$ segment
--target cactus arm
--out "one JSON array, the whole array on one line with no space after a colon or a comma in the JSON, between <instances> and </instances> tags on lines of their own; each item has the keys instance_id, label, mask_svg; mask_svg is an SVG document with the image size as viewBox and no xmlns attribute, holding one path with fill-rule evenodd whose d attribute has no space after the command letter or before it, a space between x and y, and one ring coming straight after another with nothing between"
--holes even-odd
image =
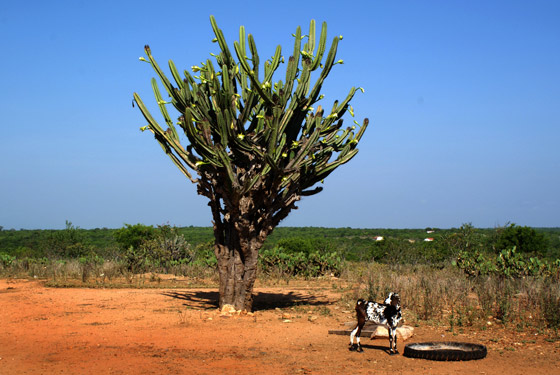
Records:
<instances>
[{"instance_id":1,"label":"cactus arm","mask_svg":"<svg viewBox=\"0 0 560 375\"><path fill-rule=\"evenodd\" d=\"M327 32L327 26L326 22L323 22L321 29L320 42L319 40L318 48L311 70L314 71L320 66L325 49L326 44Z\"/></svg>"},{"instance_id":2,"label":"cactus arm","mask_svg":"<svg viewBox=\"0 0 560 375\"><path fill-rule=\"evenodd\" d=\"M210 18L211 25L222 53L223 53L224 59L223 63L229 66L234 65L234 60L225 40L222 30L218 27L217 23L213 15L211 15Z\"/></svg>"},{"instance_id":3,"label":"cactus arm","mask_svg":"<svg viewBox=\"0 0 560 375\"><path fill-rule=\"evenodd\" d=\"M175 127L173 123L165 106L165 103L161 96L159 89L157 85L157 81L152 77L152 88L158 105L168 127L174 139L178 141L179 137Z\"/></svg>"},{"instance_id":4,"label":"cactus arm","mask_svg":"<svg viewBox=\"0 0 560 375\"><path fill-rule=\"evenodd\" d=\"M250 67L244 55L242 55L238 41L234 42L234 47L239 60L241 66L243 70L250 80L252 85L251 86L251 90L255 90L258 92L259 96L267 105L272 106L273 102L269 94L265 92L263 88L263 84L259 81L254 70Z\"/></svg>"}]
</instances>

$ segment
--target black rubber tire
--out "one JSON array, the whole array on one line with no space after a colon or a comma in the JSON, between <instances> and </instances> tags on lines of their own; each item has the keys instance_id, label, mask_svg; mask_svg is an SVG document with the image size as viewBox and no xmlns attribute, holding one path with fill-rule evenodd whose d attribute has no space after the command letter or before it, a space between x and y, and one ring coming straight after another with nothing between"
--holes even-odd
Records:
<instances>
[{"instance_id":1,"label":"black rubber tire","mask_svg":"<svg viewBox=\"0 0 560 375\"><path fill-rule=\"evenodd\" d=\"M403 355L407 357L440 361L463 361L481 359L487 356L487 349L484 345L458 342L427 342L425 343L413 343L405 345L404 351Z\"/></svg>"}]
</instances>

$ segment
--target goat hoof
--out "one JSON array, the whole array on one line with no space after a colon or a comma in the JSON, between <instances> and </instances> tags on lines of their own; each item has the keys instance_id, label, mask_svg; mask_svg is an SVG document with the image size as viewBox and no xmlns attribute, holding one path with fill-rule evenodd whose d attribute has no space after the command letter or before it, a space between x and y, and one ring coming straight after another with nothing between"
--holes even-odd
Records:
<instances>
[{"instance_id":1,"label":"goat hoof","mask_svg":"<svg viewBox=\"0 0 560 375\"><path fill-rule=\"evenodd\" d=\"M357 346L355 345L350 345L349 350L350 351L355 351L357 350Z\"/></svg>"},{"instance_id":2,"label":"goat hoof","mask_svg":"<svg viewBox=\"0 0 560 375\"><path fill-rule=\"evenodd\" d=\"M363 353L363 350L361 346L360 345L357 349L357 352L361 353L362 351Z\"/></svg>"}]
</instances>

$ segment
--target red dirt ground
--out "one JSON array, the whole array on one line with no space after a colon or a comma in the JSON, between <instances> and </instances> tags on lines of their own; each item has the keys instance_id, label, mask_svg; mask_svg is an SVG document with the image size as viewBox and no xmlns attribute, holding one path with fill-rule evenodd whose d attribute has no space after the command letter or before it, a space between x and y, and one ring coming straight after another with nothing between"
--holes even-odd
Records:
<instances>
[{"instance_id":1,"label":"red dirt ground","mask_svg":"<svg viewBox=\"0 0 560 375\"><path fill-rule=\"evenodd\" d=\"M481 343L488 347L488 356L482 360L462 362L436 362L389 355L385 351L388 346L388 339L363 339L364 353L348 352L348 336L328 335L328 329L341 329L341 324L352 319L350 312L339 309L336 304L340 296L326 288L256 288L256 314L221 318L216 308L217 289L124 289L46 288L42 282L21 280L0 280L0 374L227 374L416 374L560 374L560 343L535 332L517 332L512 328L506 331L499 324L483 331L470 330L462 334L454 335L442 328L420 326L415 328L414 336L406 342L437 341L463 341ZM405 344L400 339L398 349L402 354Z\"/></svg>"}]
</instances>

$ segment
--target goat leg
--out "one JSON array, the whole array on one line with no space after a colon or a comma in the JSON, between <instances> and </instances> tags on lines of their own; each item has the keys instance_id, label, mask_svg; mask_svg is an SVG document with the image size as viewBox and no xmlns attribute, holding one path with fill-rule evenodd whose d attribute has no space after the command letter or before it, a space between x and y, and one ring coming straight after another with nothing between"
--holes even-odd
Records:
<instances>
[{"instance_id":1,"label":"goat leg","mask_svg":"<svg viewBox=\"0 0 560 375\"><path fill-rule=\"evenodd\" d=\"M390 353L391 355L398 354L397 346L397 342L396 327L388 327L389 334L390 348Z\"/></svg>"},{"instance_id":2,"label":"goat leg","mask_svg":"<svg viewBox=\"0 0 560 375\"><path fill-rule=\"evenodd\" d=\"M350 335L350 345L349 350L352 351L363 352L363 350L360 343L360 338L362 327L364 326L365 322L366 321L359 321L357 325L352 331ZM354 344L354 337L356 337L356 344Z\"/></svg>"}]
</instances>

